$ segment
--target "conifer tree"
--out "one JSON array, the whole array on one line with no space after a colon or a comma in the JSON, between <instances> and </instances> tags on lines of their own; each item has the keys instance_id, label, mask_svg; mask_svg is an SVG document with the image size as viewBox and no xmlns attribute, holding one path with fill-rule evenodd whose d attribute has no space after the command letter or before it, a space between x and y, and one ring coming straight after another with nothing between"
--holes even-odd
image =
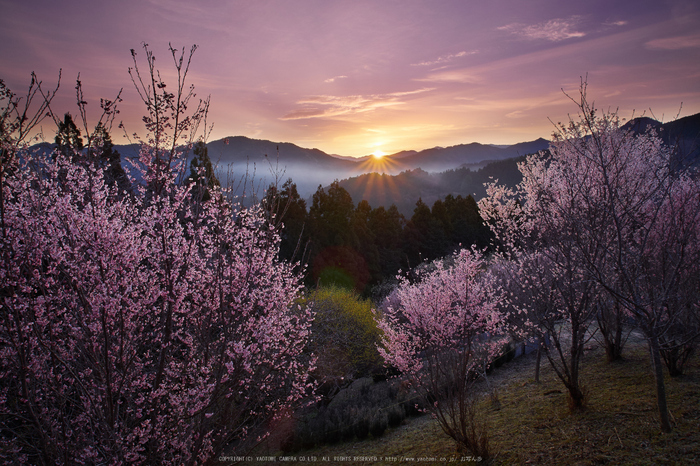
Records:
<instances>
[{"instance_id":1,"label":"conifer tree","mask_svg":"<svg viewBox=\"0 0 700 466\"><path fill-rule=\"evenodd\" d=\"M70 113L68 111L64 116L64 120L58 122L58 127L57 134L55 138L55 142L59 151L65 155L74 155L72 154L68 154L67 151L79 152L85 147L82 139L80 130L76 126Z\"/></svg>"},{"instance_id":2,"label":"conifer tree","mask_svg":"<svg viewBox=\"0 0 700 466\"><path fill-rule=\"evenodd\" d=\"M101 168L105 170L105 181L110 187L116 184L120 192L129 192L131 189L131 184L121 164L121 157L119 153L115 148L110 135L104 125L100 122L95 128L92 138L95 146L92 150L91 157L95 157L95 163Z\"/></svg>"},{"instance_id":3,"label":"conifer tree","mask_svg":"<svg viewBox=\"0 0 700 466\"><path fill-rule=\"evenodd\" d=\"M187 182L196 184L193 190L194 197L207 202L211 197L210 190L216 186L220 186L220 183L214 172L214 168L208 155L208 149L204 141L200 140L195 145L193 149L194 156L190 163L190 174Z\"/></svg>"}]
</instances>

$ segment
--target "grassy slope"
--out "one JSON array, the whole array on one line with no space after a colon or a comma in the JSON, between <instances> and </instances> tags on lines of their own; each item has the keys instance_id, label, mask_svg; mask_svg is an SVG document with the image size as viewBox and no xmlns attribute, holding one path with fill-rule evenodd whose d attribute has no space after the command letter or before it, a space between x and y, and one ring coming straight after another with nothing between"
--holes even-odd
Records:
<instances>
[{"instance_id":1,"label":"grassy slope","mask_svg":"<svg viewBox=\"0 0 700 466\"><path fill-rule=\"evenodd\" d=\"M658 425L653 381L646 345L638 340L626 346L623 361L610 364L605 362L603 350L595 345L587 352L583 365L583 381L589 396L587 407L584 411L572 414L568 411L564 387L555 376L547 361L543 359L541 384L534 384L534 354L509 362L491 375L491 383L496 389L500 406L496 407L487 399L481 404L482 414L490 425L491 446L495 453L492 464L684 464L697 464L700 459L700 362L697 356L690 362L686 375L672 379L667 376L667 393L675 431L669 434L661 434ZM446 436L428 415L413 419L396 429L391 429L381 438L326 446L293 454L297 458L314 456L319 464L324 459L364 456L375 457L382 463L390 462L381 458L407 459L432 458L438 462L442 458L461 460L462 456L456 449L454 442Z\"/></svg>"}]
</instances>

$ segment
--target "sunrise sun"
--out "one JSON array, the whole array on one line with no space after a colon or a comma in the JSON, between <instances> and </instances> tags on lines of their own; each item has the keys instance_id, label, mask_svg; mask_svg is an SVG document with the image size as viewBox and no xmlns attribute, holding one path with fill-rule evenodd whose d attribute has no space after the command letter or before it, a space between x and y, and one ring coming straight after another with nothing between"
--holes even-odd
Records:
<instances>
[{"instance_id":1,"label":"sunrise sun","mask_svg":"<svg viewBox=\"0 0 700 466\"><path fill-rule=\"evenodd\" d=\"M387 154L379 149L372 154L374 158L379 159L380 159Z\"/></svg>"}]
</instances>

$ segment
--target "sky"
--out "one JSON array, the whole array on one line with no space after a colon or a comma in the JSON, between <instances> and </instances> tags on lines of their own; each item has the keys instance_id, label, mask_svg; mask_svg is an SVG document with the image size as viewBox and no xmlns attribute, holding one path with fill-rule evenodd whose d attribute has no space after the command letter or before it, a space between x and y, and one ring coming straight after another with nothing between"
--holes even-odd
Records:
<instances>
[{"instance_id":1,"label":"sky","mask_svg":"<svg viewBox=\"0 0 700 466\"><path fill-rule=\"evenodd\" d=\"M188 77L199 97L211 96L209 121L215 123L209 140L238 135L320 149L331 154L358 156L469 143L508 144L551 137L555 124L576 113L576 105L566 95L577 98L582 79L587 81L588 99L601 109L615 111L625 119L643 115L666 121L700 112L700 3L695 0L570 1L554 0L248 0L174 0L0 0L0 77L18 95L27 88L33 70L47 88L55 84L60 69L62 74L60 90L52 105L56 113L77 113L74 86L79 72L90 118L99 118L99 98L111 99L123 88L119 117L129 133L143 131L140 117L145 111L127 71L135 65L129 50L136 49L138 64L145 69L144 42L153 52L166 84L174 69L167 45L186 50L197 44ZM46 119L41 125L46 138L52 140L56 127ZM125 143L114 127L113 141Z\"/></svg>"}]
</instances>

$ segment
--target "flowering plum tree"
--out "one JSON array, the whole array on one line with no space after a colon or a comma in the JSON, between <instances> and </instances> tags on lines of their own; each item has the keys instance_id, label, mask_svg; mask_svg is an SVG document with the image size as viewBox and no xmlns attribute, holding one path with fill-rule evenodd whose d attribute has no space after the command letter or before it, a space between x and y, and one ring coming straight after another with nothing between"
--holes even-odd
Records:
<instances>
[{"instance_id":1,"label":"flowering plum tree","mask_svg":"<svg viewBox=\"0 0 700 466\"><path fill-rule=\"evenodd\" d=\"M212 189L212 198L195 211L190 208L190 188L176 183L177 172L163 169L161 149L145 143L140 154L145 186L136 187L133 196L115 196L116 186L107 186L102 167L74 163L69 155L58 153L55 158L38 158L24 150L23 162L2 185L4 198L0 284L0 458L42 464L102 463L119 464L196 464L213 462L225 447L242 450L248 439L265 435L266 423L306 395L308 366L313 362L304 352L312 316L309 310L295 303L301 289L301 276L278 258L279 238L259 208L236 209L219 187Z\"/></svg>"},{"instance_id":2,"label":"flowering plum tree","mask_svg":"<svg viewBox=\"0 0 700 466\"><path fill-rule=\"evenodd\" d=\"M664 384L661 351L672 357L671 349L692 343L698 334L698 301L697 280L700 257L700 180L696 172L677 165L670 149L652 132L639 135L621 129L617 115L613 113L598 115L586 98L586 84L582 83L578 119L559 126L550 150L551 157L533 156L519 167L525 176L519 190L520 202L501 197L502 188L492 187L492 198L482 204L491 221L500 224L496 233L508 231L510 226L522 226L520 237L544 239L532 242L539 251L547 251L565 244L572 252L572 270L579 278L570 283L594 282L637 323L647 337L654 374L661 430L667 432L671 430ZM511 231L501 236L507 244L514 244L518 234ZM683 333L675 331L680 321L685 322ZM547 237L546 231L557 233Z\"/></svg>"},{"instance_id":3,"label":"flowering plum tree","mask_svg":"<svg viewBox=\"0 0 700 466\"><path fill-rule=\"evenodd\" d=\"M576 229L575 237L584 268L636 321L648 339L652 366L656 381L656 391L661 429L665 432L671 431L660 354L662 341L674 346L666 337L681 317L694 313L697 322L698 294L693 278L698 274L700 222L700 180L696 173L675 164L672 152L653 132L637 136L619 128L619 120L615 114L596 115L594 107L587 103L583 86L579 103L580 119L562 127L552 148L554 163L550 171L557 174L554 193L575 189L577 202L574 208L563 210L566 221ZM686 334L684 339L687 343L692 336Z\"/></svg>"},{"instance_id":4,"label":"flowering plum tree","mask_svg":"<svg viewBox=\"0 0 700 466\"><path fill-rule=\"evenodd\" d=\"M551 341L551 345L544 348L545 354L558 377L566 387L571 409L579 409L585 405L585 393L580 378L580 369L585 343L590 336L589 330L594 310L593 304L597 291L594 281L586 279L585 272L580 265L579 252L571 238L574 232L551 207L551 201L543 191L536 189L541 172L549 166L549 162L541 156L531 156L519 167L523 173L523 180L516 190L492 184L486 187L488 196L480 201L481 214L491 226L500 244L501 261L513 263L500 268L511 290L507 302L515 313L509 320L517 320L521 331L543 341ZM573 200L561 198L565 204Z\"/></svg>"},{"instance_id":5,"label":"flowering plum tree","mask_svg":"<svg viewBox=\"0 0 700 466\"><path fill-rule=\"evenodd\" d=\"M480 369L499 354L501 343L496 336L503 319L496 310L499 294L490 284L483 255L480 251L464 249L454 254L452 266L440 261L436 262L434 270L423 273L415 283L402 279L395 293L400 305L389 307L379 321L379 327L384 333L380 353L387 362L409 376L432 404L431 408L443 430L461 446L483 457L489 456L485 425L480 424L475 414L475 398L472 387Z\"/></svg>"}]
</instances>

